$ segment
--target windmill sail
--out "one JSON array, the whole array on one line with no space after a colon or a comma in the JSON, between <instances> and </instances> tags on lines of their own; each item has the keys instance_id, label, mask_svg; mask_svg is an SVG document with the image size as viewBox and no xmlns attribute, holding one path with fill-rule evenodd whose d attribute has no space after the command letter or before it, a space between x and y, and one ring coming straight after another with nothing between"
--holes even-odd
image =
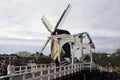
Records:
<instances>
[{"instance_id":1,"label":"windmill sail","mask_svg":"<svg viewBox=\"0 0 120 80\"><path fill-rule=\"evenodd\" d=\"M53 28L53 27L45 16L41 16L43 17L41 19L43 23L49 32L52 33L51 29Z\"/></svg>"},{"instance_id":2,"label":"windmill sail","mask_svg":"<svg viewBox=\"0 0 120 80\"><path fill-rule=\"evenodd\" d=\"M54 29L54 30L58 29L58 25L59 27L64 21L69 11L70 11L71 6L70 3L64 11L56 25Z\"/></svg>"}]
</instances>

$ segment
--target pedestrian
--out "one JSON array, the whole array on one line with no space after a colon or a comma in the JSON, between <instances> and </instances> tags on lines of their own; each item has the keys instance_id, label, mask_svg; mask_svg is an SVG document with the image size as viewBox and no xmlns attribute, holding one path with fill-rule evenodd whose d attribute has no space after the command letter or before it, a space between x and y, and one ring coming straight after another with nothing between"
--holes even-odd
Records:
<instances>
[{"instance_id":1,"label":"pedestrian","mask_svg":"<svg viewBox=\"0 0 120 80\"><path fill-rule=\"evenodd\" d=\"M8 75L13 74L15 73L14 62L13 61L9 61L9 64L7 68L7 74L10 74Z\"/></svg>"},{"instance_id":2,"label":"pedestrian","mask_svg":"<svg viewBox=\"0 0 120 80\"><path fill-rule=\"evenodd\" d=\"M3 62L1 66L1 74L2 76L6 76L7 74L7 61L5 60L3 60ZM4 80L7 80L7 78L4 78Z\"/></svg>"},{"instance_id":3,"label":"pedestrian","mask_svg":"<svg viewBox=\"0 0 120 80\"><path fill-rule=\"evenodd\" d=\"M1 66L2 76L7 75L7 65L6 60L3 60L3 62Z\"/></svg>"}]
</instances>

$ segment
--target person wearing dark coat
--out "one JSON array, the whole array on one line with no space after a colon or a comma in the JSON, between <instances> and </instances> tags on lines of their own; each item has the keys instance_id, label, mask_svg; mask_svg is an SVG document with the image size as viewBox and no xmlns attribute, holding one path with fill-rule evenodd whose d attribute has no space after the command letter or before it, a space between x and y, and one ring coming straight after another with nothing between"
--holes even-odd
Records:
<instances>
[{"instance_id":1,"label":"person wearing dark coat","mask_svg":"<svg viewBox=\"0 0 120 80\"><path fill-rule=\"evenodd\" d=\"M6 60L4 60L1 66L2 75L5 76L3 75L7 75L7 65Z\"/></svg>"}]
</instances>

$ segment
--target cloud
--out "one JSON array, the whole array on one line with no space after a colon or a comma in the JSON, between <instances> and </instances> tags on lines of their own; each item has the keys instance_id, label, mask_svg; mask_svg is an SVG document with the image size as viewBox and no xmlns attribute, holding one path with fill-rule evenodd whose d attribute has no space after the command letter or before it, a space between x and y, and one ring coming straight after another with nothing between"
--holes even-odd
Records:
<instances>
[{"instance_id":1,"label":"cloud","mask_svg":"<svg viewBox=\"0 0 120 80\"><path fill-rule=\"evenodd\" d=\"M40 51L42 47L41 46L37 46L23 45L1 45L0 48L1 49L0 54L5 54L3 53L7 54L5 53L9 54L14 53L18 53L20 51L28 51L34 53L39 52ZM46 47L43 53L45 54L43 55L49 55L50 53L50 48L48 47Z\"/></svg>"},{"instance_id":2,"label":"cloud","mask_svg":"<svg viewBox=\"0 0 120 80\"><path fill-rule=\"evenodd\" d=\"M93 36L92 37L92 38L94 42L96 45L96 51L104 52L108 52L112 53L113 52L118 48L120 47L119 44L120 46L120 41L119 43L120 37L113 38L113 37L97 36L99 37Z\"/></svg>"},{"instance_id":3,"label":"cloud","mask_svg":"<svg viewBox=\"0 0 120 80\"><path fill-rule=\"evenodd\" d=\"M38 51L39 52L43 46L45 44L46 40L36 39L25 39L11 38L6 37L5 39L5 37L1 37L0 40L0 49L1 49L0 53L15 53L21 51L29 51L34 53ZM50 45L50 42L45 49L44 53L45 51L45 53L50 53L50 47L49 49ZM47 55L49 54L45 54Z\"/></svg>"},{"instance_id":4,"label":"cloud","mask_svg":"<svg viewBox=\"0 0 120 80\"><path fill-rule=\"evenodd\" d=\"M91 36L92 38L93 36L93 42L94 40L96 47L97 45L97 51L104 51L112 53L113 52L118 48L120 44L119 39L120 41L120 33L119 35L120 27L120 21L119 23L120 17L120 8L119 10L120 4L119 6L120 2L119 0L111 1L113 0L95 0L89 1L81 0L77 2L74 2L73 0L73 5L71 13L69 16L69 22L64 26L67 26L68 27L62 27L65 29L69 29L71 33L75 33L87 31ZM70 24L70 26L68 26L66 25ZM73 28L74 26L74 30Z\"/></svg>"},{"instance_id":5,"label":"cloud","mask_svg":"<svg viewBox=\"0 0 120 80\"><path fill-rule=\"evenodd\" d=\"M120 1L118 0L92 0L88 1L84 0L78 0L74 1L70 0L59 0L61 1L55 0L52 1L48 0L0 0L0 48L1 50L6 47L6 52L10 53L11 51L9 50L7 51L7 47L8 48L6 44L10 44L13 48L12 49L14 53L15 47L13 46L20 48L20 46L25 47L24 44L28 45L34 48L40 46L38 45L42 46L47 38L50 34L44 26L41 21L41 16L44 15L48 18L52 25L55 26L63 11L66 7L66 6L69 2L72 6L72 7L66 19L66 20L62 26L59 26L59 28L68 30L73 34L84 32L88 32L91 36L99 49L100 50L108 50L113 51L116 49L115 48L119 47L120 41L119 43L120 37L120 33L119 35L120 27L120 8L119 10L120 5ZM25 49L29 50L30 48L29 49L25 48Z\"/></svg>"}]
</instances>

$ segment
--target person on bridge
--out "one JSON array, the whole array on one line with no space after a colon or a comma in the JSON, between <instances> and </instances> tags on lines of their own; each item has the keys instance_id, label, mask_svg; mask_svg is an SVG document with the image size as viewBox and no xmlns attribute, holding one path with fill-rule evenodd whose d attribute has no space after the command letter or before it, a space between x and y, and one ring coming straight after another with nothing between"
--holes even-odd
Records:
<instances>
[{"instance_id":1,"label":"person on bridge","mask_svg":"<svg viewBox=\"0 0 120 80\"><path fill-rule=\"evenodd\" d=\"M1 66L1 75L3 76L7 75L7 63L6 62L8 61L4 60L3 61L3 62ZM6 80L5 78L4 80Z\"/></svg>"},{"instance_id":2,"label":"person on bridge","mask_svg":"<svg viewBox=\"0 0 120 80\"><path fill-rule=\"evenodd\" d=\"M13 61L9 61L9 64L7 68L7 74L14 74L15 72L14 64Z\"/></svg>"}]
</instances>

